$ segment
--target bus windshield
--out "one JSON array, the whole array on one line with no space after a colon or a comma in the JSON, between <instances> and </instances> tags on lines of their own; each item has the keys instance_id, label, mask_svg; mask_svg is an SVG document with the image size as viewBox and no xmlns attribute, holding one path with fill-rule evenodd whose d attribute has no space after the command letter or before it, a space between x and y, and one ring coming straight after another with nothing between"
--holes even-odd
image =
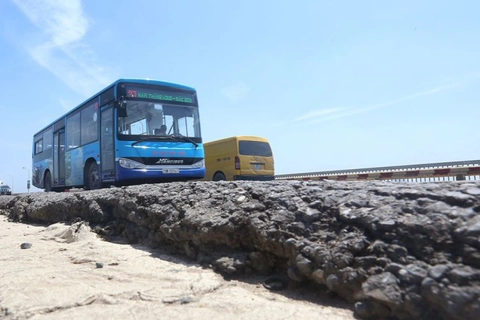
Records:
<instances>
[{"instance_id":1,"label":"bus windshield","mask_svg":"<svg viewBox=\"0 0 480 320\"><path fill-rule=\"evenodd\" d=\"M197 107L162 103L153 103L148 101L132 100L127 100L125 108L126 112L118 115L118 129L120 140L124 136L129 136L128 139L142 138L134 136L165 136L200 137L199 116Z\"/></svg>"}]
</instances>

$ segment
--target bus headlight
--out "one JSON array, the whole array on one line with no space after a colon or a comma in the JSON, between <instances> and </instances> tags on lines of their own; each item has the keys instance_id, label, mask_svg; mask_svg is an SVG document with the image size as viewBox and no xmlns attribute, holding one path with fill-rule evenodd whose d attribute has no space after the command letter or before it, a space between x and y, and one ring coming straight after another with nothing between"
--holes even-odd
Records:
<instances>
[{"instance_id":1,"label":"bus headlight","mask_svg":"<svg viewBox=\"0 0 480 320\"><path fill-rule=\"evenodd\" d=\"M136 161L124 158L120 158L118 162L121 167L129 169L141 169L145 168L145 165Z\"/></svg>"},{"instance_id":2,"label":"bus headlight","mask_svg":"<svg viewBox=\"0 0 480 320\"><path fill-rule=\"evenodd\" d=\"M204 160L202 160L197 162L193 164L192 163L192 168L196 168L195 169L199 168L203 168L204 166Z\"/></svg>"}]
</instances>

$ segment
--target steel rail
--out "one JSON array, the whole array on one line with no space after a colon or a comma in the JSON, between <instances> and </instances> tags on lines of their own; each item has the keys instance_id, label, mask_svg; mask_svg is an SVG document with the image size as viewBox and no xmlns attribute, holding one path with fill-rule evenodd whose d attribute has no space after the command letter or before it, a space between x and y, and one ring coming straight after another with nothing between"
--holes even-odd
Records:
<instances>
[{"instance_id":1,"label":"steel rail","mask_svg":"<svg viewBox=\"0 0 480 320\"><path fill-rule=\"evenodd\" d=\"M467 161L463 161L445 162L418 164L394 166L379 167L339 170L299 173L275 175L275 180L325 180L329 179L334 180L352 181L365 180L387 180L410 179L426 178L449 177L454 177L458 180L465 180L465 176L480 176L480 160L471 160Z\"/></svg>"}]
</instances>

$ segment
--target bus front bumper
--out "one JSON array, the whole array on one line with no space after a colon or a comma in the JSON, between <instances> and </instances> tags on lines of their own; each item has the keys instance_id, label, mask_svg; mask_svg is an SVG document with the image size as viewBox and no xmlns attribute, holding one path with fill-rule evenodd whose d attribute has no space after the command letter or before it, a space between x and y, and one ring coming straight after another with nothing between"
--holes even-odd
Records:
<instances>
[{"instance_id":1,"label":"bus front bumper","mask_svg":"<svg viewBox=\"0 0 480 320\"><path fill-rule=\"evenodd\" d=\"M167 169L169 170L161 169L154 170L138 169L128 169L117 165L117 177L116 181L122 183L130 181L137 183L142 182L148 183L151 182L158 182L183 181L196 179L200 179L204 178L205 174L205 168L173 169Z\"/></svg>"}]
</instances>

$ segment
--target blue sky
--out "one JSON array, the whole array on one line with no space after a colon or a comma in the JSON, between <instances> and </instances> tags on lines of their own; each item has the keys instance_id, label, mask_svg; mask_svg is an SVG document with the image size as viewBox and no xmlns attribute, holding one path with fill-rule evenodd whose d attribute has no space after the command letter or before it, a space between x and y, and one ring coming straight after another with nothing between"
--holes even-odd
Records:
<instances>
[{"instance_id":1,"label":"blue sky","mask_svg":"<svg viewBox=\"0 0 480 320\"><path fill-rule=\"evenodd\" d=\"M198 90L204 142L234 135L257 135L269 138L274 152L277 174L479 159L480 79L480 1L329 1L309 0L289 1L157 0L117 1L75 0L65 1L1 0L0 5L0 116L2 129L0 179L13 186L15 192L24 192L31 165L31 142L34 133L118 78L148 78L180 83Z\"/></svg>"}]
</instances>

